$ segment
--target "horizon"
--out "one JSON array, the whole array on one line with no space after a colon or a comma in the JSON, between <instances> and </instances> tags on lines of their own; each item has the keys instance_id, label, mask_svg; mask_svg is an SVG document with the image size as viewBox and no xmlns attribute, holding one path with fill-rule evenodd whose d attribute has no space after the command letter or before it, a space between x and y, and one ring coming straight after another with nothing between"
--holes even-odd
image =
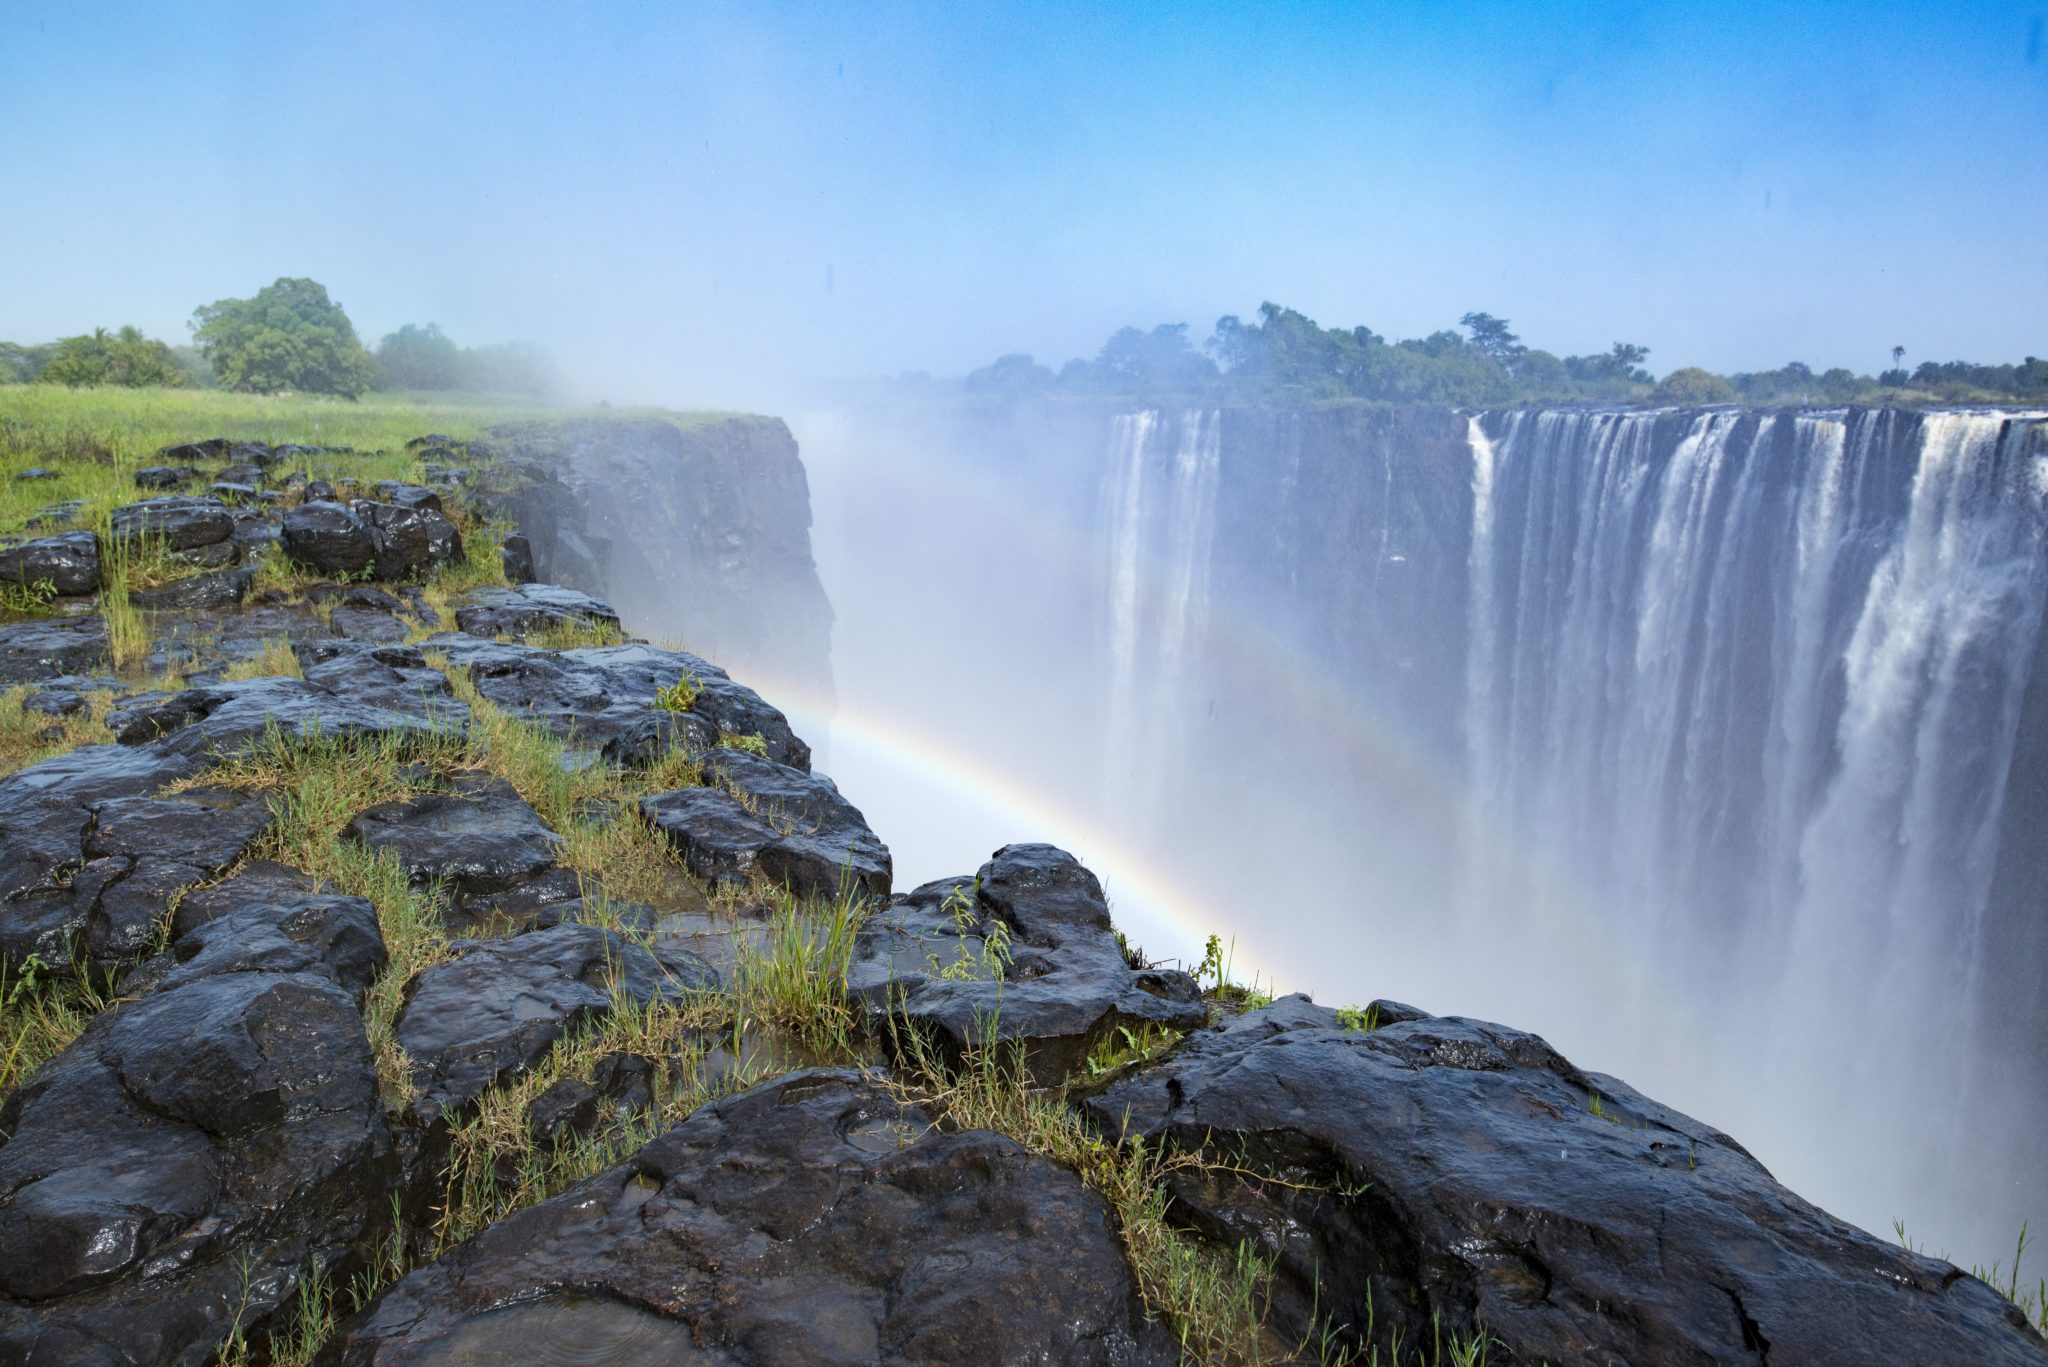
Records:
<instances>
[{"instance_id":1,"label":"horizon","mask_svg":"<svg viewBox=\"0 0 2048 1367\"><path fill-rule=\"evenodd\" d=\"M275 13L237 2L166 11L130 4L18 22L0 57L0 100L23 204L0 231L13 270L0 337L26 344L129 323L178 346L194 308L294 275L318 279L349 311L366 345L406 323L436 323L463 345L534 340L558 355L579 398L676 403L756 403L814 379L962 374L1012 352L1052 365L1093 354L1116 328L1186 322L1193 337L1270 299L1330 325L1419 338L1478 310L1510 320L1527 344L1564 356L1639 341L1653 370L1883 369L1894 344L1916 360L2012 362L2047 351L2048 272L2025 269L2048 197L2048 69L2040 8L1756 7L1733 19L1658 6L1533 17L1499 7L1291 7L1283 13L1005 8L964 19L905 5L872 22L809 9L615 10L569 19L529 5L498 15L318 4Z\"/></svg>"}]
</instances>

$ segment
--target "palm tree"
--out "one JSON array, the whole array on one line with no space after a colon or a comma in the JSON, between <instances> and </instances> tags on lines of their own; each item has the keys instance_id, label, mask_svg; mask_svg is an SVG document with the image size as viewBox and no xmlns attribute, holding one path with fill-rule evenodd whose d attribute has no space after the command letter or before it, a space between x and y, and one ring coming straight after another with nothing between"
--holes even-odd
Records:
<instances>
[{"instance_id":1,"label":"palm tree","mask_svg":"<svg viewBox=\"0 0 2048 1367\"><path fill-rule=\"evenodd\" d=\"M1903 346L1895 345L1891 350L1891 354L1895 368L1899 367L1905 353Z\"/></svg>"}]
</instances>

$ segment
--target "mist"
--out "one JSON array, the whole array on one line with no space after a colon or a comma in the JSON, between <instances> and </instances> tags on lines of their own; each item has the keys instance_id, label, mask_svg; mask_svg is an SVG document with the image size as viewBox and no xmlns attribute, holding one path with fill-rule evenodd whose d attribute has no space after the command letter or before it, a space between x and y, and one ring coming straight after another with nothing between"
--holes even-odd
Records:
<instances>
[{"instance_id":1,"label":"mist","mask_svg":"<svg viewBox=\"0 0 2048 1367\"><path fill-rule=\"evenodd\" d=\"M897 888L972 870L1005 841L1055 841L1103 877L1120 928L1151 957L1194 966L1217 935L1238 979L1342 1006L1383 998L1519 1026L1749 1143L1781 1179L1848 1219L1988 1263L2041 1202L2037 1089L1999 1099L1998 1072L2040 1062L2040 960L1996 960L1998 909L2031 890L1997 842L2039 634L2039 528L1987 549L1932 576L1925 601L1975 612L1937 651L1890 660L1832 580L1764 624L1765 588L1727 586L1697 546L1521 600L1580 563L1568 536L1543 542L1534 494L1491 541L1477 461L1531 462L1536 430L1501 410L1389 436L1359 415L1355 458L1309 454L1327 488L1292 483L1303 440L1200 404L966 403L948 382L1004 354L1088 358L1120 326L1211 322L1280 299L1326 322L1421 338L1485 308L1561 355L1645 342L1658 369L1884 368L1890 353L2009 361L2045 351L2048 83L2040 14L2016 8L1758 5L1737 16L1693 7L1305 6L1240 13L1188 7L889 7L877 16L797 7L494 8L222 4L12 17L1 45L0 339L28 342L127 323L180 343L193 308L292 275L322 281L368 339L429 321L470 346L524 338L555 355L571 402L765 411L788 419L808 474L816 564L833 608L829 686L787 675L741 640L719 661L780 705L895 854ZM1765 697L1784 752L1856 740L1846 669L1701 677L1766 645L1907 676L1947 712L1869 760L1868 789L1830 787L1833 758L1759 796L1686 745ZM1591 625L1571 660L1512 642L1567 640L1564 606L1598 589L1631 606L1669 588L1681 709L1639 717L1621 675L1563 673L1636 647ZM1800 523L1743 522L1732 454L1699 509L1727 556L1814 554ZM1658 824L1614 806L1652 759L1717 799ZM1888 1014L1945 1020L1894 1069L1863 1050ZM1886 863L1947 811L1974 822L1940 859ZM1755 521L1798 507L1807 487L1758 474ZM692 639L687 602L633 622L646 635ZM1727 832L1766 809L1783 818L1752 847ZM1927 457L1917 429L1889 446L1896 473ZM1544 691L1543 676L1592 689L1582 712ZM1858 897L1883 911L1882 933L1844 919ZM875 381L939 376L936 400ZM1886 527L1914 526L1902 477ZM1825 907L1793 892L1827 875Z\"/></svg>"}]
</instances>

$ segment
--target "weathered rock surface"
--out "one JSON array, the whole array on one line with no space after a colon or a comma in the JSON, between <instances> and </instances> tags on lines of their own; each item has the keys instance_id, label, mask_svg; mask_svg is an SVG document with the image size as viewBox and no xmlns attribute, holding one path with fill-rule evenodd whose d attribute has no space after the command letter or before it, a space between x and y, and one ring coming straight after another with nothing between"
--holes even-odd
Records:
<instances>
[{"instance_id":1,"label":"weathered rock surface","mask_svg":"<svg viewBox=\"0 0 2048 1367\"><path fill-rule=\"evenodd\" d=\"M1030 1070L1042 1083L1054 1084L1078 1070L1095 1044L1121 1030L1158 1026L1186 1032L1206 1024L1207 1011L1194 980L1179 970L1131 967L1117 942L1102 889L1094 875L1063 851L1044 845L1011 845L999 850L974 878L947 879L920 887L864 922L857 941L848 990L877 1018L893 1012L934 1034L953 1053L990 1038L1022 1042ZM986 946L1000 921L1012 958L1000 982L993 977Z\"/></svg>"},{"instance_id":2,"label":"weathered rock surface","mask_svg":"<svg viewBox=\"0 0 2048 1367\"><path fill-rule=\"evenodd\" d=\"M1115 1082L1087 1105L1098 1126L1209 1152L1278 1182L1233 1172L1181 1173L1172 1184L1180 1214L1228 1245L1247 1238L1278 1261L1277 1326L1289 1340L1307 1332L1312 1307L1336 1324L1377 1326L1382 1352L1396 1329L1409 1344L1425 1341L1435 1315L1449 1332L1483 1326L1499 1346L1488 1362L1621 1364L1834 1363L2043 1363L2048 1350L2009 1303L1976 1279L1835 1220L1783 1188L1735 1141L1604 1076L1580 1072L1537 1036L1464 1018L1401 1019L1371 1031L1344 1028L1336 1013L1294 996L1190 1039L1164 1063Z\"/></svg>"},{"instance_id":3,"label":"weathered rock surface","mask_svg":"<svg viewBox=\"0 0 2048 1367\"><path fill-rule=\"evenodd\" d=\"M99 1017L69 1049L39 1071L0 1108L0 1360L76 1364L210 1362L238 1313L256 1341L314 1262L343 1278L359 1265L385 1210L389 1139L377 1102L369 1042L348 995L323 976L231 971L164 990Z\"/></svg>"},{"instance_id":4,"label":"weathered rock surface","mask_svg":"<svg viewBox=\"0 0 2048 1367\"><path fill-rule=\"evenodd\" d=\"M0 686L103 670L111 666L111 656L103 619L92 617L51 620L34 620L0 625Z\"/></svg>"},{"instance_id":5,"label":"weathered rock surface","mask_svg":"<svg viewBox=\"0 0 2048 1367\"><path fill-rule=\"evenodd\" d=\"M714 744L719 732L761 736L769 758L799 769L809 769L810 748L794 734L783 714L716 666L694 655L638 644L556 651L450 634L430 638L425 647L447 655L451 665L467 668L479 692L487 699L617 763L644 767L671 749L699 749ZM688 680L696 696L688 711L668 711L655 705L658 693Z\"/></svg>"},{"instance_id":6,"label":"weathered rock surface","mask_svg":"<svg viewBox=\"0 0 2048 1367\"><path fill-rule=\"evenodd\" d=\"M397 1040L413 1061L419 1095L412 1111L427 1124L468 1108L485 1089L534 1065L567 1030L610 1009L618 996L644 1004L660 995L716 987L716 974L693 956L671 953L665 961L607 929L570 923L504 940L458 942L457 958L423 971L413 983L397 1028Z\"/></svg>"},{"instance_id":7,"label":"weathered rock surface","mask_svg":"<svg viewBox=\"0 0 2048 1367\"><path fill-rule=\"evenodd\" d=\"M147 611L213 611L234 606L247 598L255 577L255 569L245 567L199 574L176 580L156 588L132 591L130 597L134 605Z\"/></svg>"},{"instance_id":8,"label":"weathered rock surface","mask_svg":"<svg viewBox=\"0 0 2048 1367\"><path fill-rule=\"evenodd\" d=\"M91 532L68 532L0 548L0 582L34 590L47 583L49 591L59 596L75 596L93 593L100 587L101 573L97 539Z\"/></svg>"},{"instance_id":9,"label":"weathered rock surface","mask_svg":"<svg viewBox=\"0 0 2048 1367\"><path fill-rule=\"evenodd\" d=\"M473 592L455 614L458 627L465 632L485 639L499 635L520 636L548 628L600 624L618 627L621 619L608 603L576 590L536 583L524 583L513 589L486 588Z\"/></svg>"},{"instance_id":10,"label":"weathered rock surface","mask_svg":"<svg viewBox=\"0 0 2048 1367\"><path fill-rule=\"evenodd\" d=\"M172 489L197 477L197 469L188 465L157 465L136 470L134 481L138 488L151 491Z\"/></svg>"},{"instance_id":11,"label":"weathered rock surface","mask_svg":"<svg viewBox=\"0 0 2048 1367\"><path fill-rule=\"evenodd\" d=\"M320 573L350 578L369 574L381 580L416 579L462 556L460 535L442 510L437 496L417 486L394 486L395 495L404 501L386 502L359 500L345 506L339 502L311 501L285 511L281 520L280 543L286 555Z\"/></svg>"},{"instance_id":12,"label":"weathered rock surface","mask_svg":"<svg viewBox=\"0 0 2048 1367\"><path fill-rule=\"evenodd\" d=\"M353 817L343 834L373 852L393 856L417 886L443 882L458 901L506 891L552 870L563 841L503 778L479 772L455 776L445 791L432 791L374 805Z\"/></svg>"},{"instance_id":13,"label":"weathered rock surface","mask_svg":"<svg viewBox=\"0 0 2048 1367\"><path fill-rule=\"evenodd\" d=\"M158 787L195 772L200 766L183 757L110 745L81 747L0 780L0 963L14 970L32 953L59 974L83 962L107 969L120 965L148 946L172 896L236 857L267 819L267 810L229 797L195 793L167 799L151 798ZM193 843L157 850L148 842L166 831Z\"/></svg>"},{"instance_id":14,"label":"weathered rock surface","mask_svg":"<svg viewBox=\"0 0 2048 1367\"><path fill-rule=\"evenodd\" d=\"M371 701L360 701L343 690L345 682L331 687L292 678L261 678L216 684L168 696L160 705L153 722L166 750L195 760L245 751L273 730L296 736L331 739L375 735L426 738L443 729L459 727L466 719L467 709L450 699L438 707L430 697L419 711L403 711Z\"/></svg>"},{"instance_id":15,"label":"weathered rock surface","mask_svg":"<svg viewBox=\"0 0 2048 1367\"><path fill-rule=\"evenodd\" d=\"M644 799L640 809L695 873L713 881L744 882L756 872L801 894L831 898L846 890L879 900L889 896L892 866L889 852L869 828L862 814L842 797L831 780L741 751L718 749L707 752L701 761L707 776L724 787L682 789Z\"/></svg>"},{"instance_id":16,"label":"weathered rock surface","mask_svg":"<svg viewBox=\"0 0 2048 1367\"><path fill-rule=\"evenodd\" d=\"M308 973L326 977L351 995L359 1010L365 995L388 959L374 908L364 897L312 894L268 904L254 905L196 923L179 935L166 953L141 963L120 981L123 996L173 989L202 978L239 972Z\"/></svg>"},{"instance_id":17,"label":"weathered rock surface","mask_svg":"<svg viewBox=\"0 0 2048 1367\"><path fill-rule=\"evenodd\" d=\"M1177 1357L1163 1329L1147 1320L1105 1205L1069 1172L988 1131L946 1134L857 1074L806 1071L706 1106L620 1167L500 1223L441 1260L406 1276L344 1330L322 1361L352 1365L504 1360L795 1364L1022 1362L1062 1364L1169 1364Z\"/></svg>"},{"instance_id":18,"label":"weathered rock surface","mask_svg":"<svg viewBox=\"0 0 2048 1367\"><path fill-rule=\"evenodd\" d=\"M116 540L131 541L146 537L160 539L167 549L204 563L220 563L214 549L230 545L235 519L226 505L214 497L168 496L139 501L115 509L111 515L110 532Z\"/></svg>"}]
</instances>

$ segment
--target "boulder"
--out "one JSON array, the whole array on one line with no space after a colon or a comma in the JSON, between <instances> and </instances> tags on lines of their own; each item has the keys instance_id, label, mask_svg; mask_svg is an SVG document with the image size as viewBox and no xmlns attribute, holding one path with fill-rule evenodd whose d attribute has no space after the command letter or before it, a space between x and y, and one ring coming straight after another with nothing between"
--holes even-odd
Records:
<instances>
[{"instance_id":1,"label":"boulder","mask_svg":"<svg viewBox=\"0 0 2048 1367\"><path fill-rule=\"evenodd\" d=\"M279 543L285 553L294 561L318 573L346 578L360 576L370 569L376 558L376 547L368 528L349 508L337 502L313 500L286 511L281 518ZM315 487L308 485L309 498Z\"/></svg>"},{"instance_id":2,"label":"boulder","mask_svg":"<svg viewBox=\"0 0 2048 1367\"><path fill-rule=\"evenodd\" d=\"M272 731L303 738L331 740L373 736L394 736L424 740L463 723L468 710L452 700L419 699L415 710L405 711L356 698L310 681L287 678L260 678L212 684L169 697L158 711L168 731L162 743L167 752L196 760L242 752L260 744Z\"/></svg>"},{"instance_id":3,"label":"boulder","mask_svg":"<svg viewBox=\"0 0 2048 1367\"><path fill-rule=\"evenodd\" d=\"M179 900L171 926L171 937L174 943L206 922L243 912L297 904L312 896L334 891L303 872L275 861L259 860L240 864L233 875L217 883L192 890Z\"/></svg>"},{"instance_id":4,"label":"boulder","mask_svg":"<svg viewBox=\"0 0 2048 1367\"><path fill-rule=\"evenodd\" d=\"M219 917L200 920L176 937L168 951L138 965L121 980L122 995L131 997L157 991L172 990L205 977L244 972L309 973L324 977L351 995L359 1010L368 990L388 960L374 905L362 897L313 894L271 904L248 906Z\"/></svg>"},{"instance_id":5,"label":"boulder","mask_svg":"<svg viewBox=\"0 0 2048 1367\"><path fill-rule=\"evenodd\" d=\"M0 687L111 668L111 654L103 620L97 616L50 620L32 620L0 625Z\"/></svg>"},{"instance_id":6,"label":"boulder","mask_svg":"<svg viewBox=\"0 0 2048 1367\"><path fill-rule=\"evenodd\" d=\"M459 904L471 897L500 893L554 869L562 840L505 780L481 771L456 775L446 791L432 791L374 805L355 815L342 834L374 853L393 856L416 886L444 883Z\"/></svg>"},{"instance_id":7,"label":"boulder","mask_svg":"<svg viewBox=\"0 0 2048 1367\"><path fill-rule=\"evenodd\" d=\"M879 900L889 896L892 864L888 850L869 828L862 814L842 797L831 780L738 750L711 750L702 758L706 774L724 787L677 790L644 799L640 807L647 820L661 832L695 874L715 881L743 882L757 873L802 895L832 898L844 891Z\"/></svg>"},{"instance_id":8,"label":"boulder","mask_svg":"<svg viewBox=\"0 0 2048 1367\"><path fill-rule=\"evenodd\" d=\"M420 489L432 506L416 501L407 504L358 501L352 507L369 529L376 546L375 575L382 580L420 579L463 556L461 538L453 523L440 510L439 499Z\"/></svg>"},{"instance_id":9,"label":"boulder","mask_svg":"<svg viewBox=\"0 0 2048 1367\"><path fill-rule=\"evenodd\" d=\"M1397 1332L1409 1344L1482 1327L1495 1343L1488 1360L1517 1363L2043 1363L2048 1349L2009 1302L1960 1270L1839 1222L1782 1187L1733 1139L1605 1077L1579 1071L1537 1036L1465 1018L1410 1018L1369 1030L1347 1027L1336 1013L1295 996L1188 1039L1168 1060L1115 1081L1086 1105L1099 1128L1212 1155L1229 1166L1172 1176L1175 1215L1230 1247L1246 1239L1277 1259L1272 1322L1288 1342L1307 1336L1318 1313L1355 1349L1369 1323L1382 1353Z\"/></svg>"},{"instance_id":10,"label":"boulder","mask_svg":"<svg viewBox=\"0 0 2048 1367\"><path fill-rule=\"evenodd\" d=\"M467 707L455 700L447 677L428 666L418 647L392 643L324 639L294 641L293 650L306 681L340 697L421 719L452 725L467 717ZM358 603L357 594L375 590L350 590L337 613Z\"/></svg>"},{"instance_id":11,"label":"boulder","mask_svg":"<svg viewBox=\"0 0 2048 1367\"><path fill-rule=\"evenodd\" d=\"M101 582L100 559L97 539L92 533L80 531L31 540L0 549L0 583L34 589L46 583L59 596L80 596L98 591Z\"/></svg>"},{"instance_id":12,"label":"boulder","mask_svg":"<svg viewBox=\"0 0 2048 1367\"><path fill-rule=\"evenodd\" d=\"M151 491L172 489L197 477L199 472L191 466L157 465L136 470L134 481L138 488Z\"/></svg>"},{"instance_id":13,"label":"boulder","mask_svg":"<svg viewBox=\"0 0 2048 1367\"><path fill-rule=\"evenodd\" d=\"M130 596L133 605L148 611L215 611L237 605L247 597L257 572L251 566L200 574L173 581L156 588L133 591Z\"/></svg>"},{"instance_id":14,"label":"boulder","mask_svg":"<svg viewBox=\"0 0 2048 1367\"><path fill-rule=\"evenodd\" d=\"M347 992L315 975L231 971L167 989L101 1015L66 1051L39 1070L0 1109L0 1361L68 1363L210 1363L239 1320L256 1343L293 1310L299 1278L315 1264L343 1283L359 1267L388 1219L389 1135L382 1118L369 1040Z\"/></svg>"},{"instance_id":15,"label":"boulder","mask_svg":"<svg viewBox=\"0 0 2048 1367\"><path fill-rule=\"evenodd\" d=\"M1179 1360L1168 1333L1147 1316L1106 1205L1069 1171L992 1132L946 1133L877 1084L847 1072L796 1072L704 1107L625 1163L560 1196L515 1214L393 1285L339 1333L324 1361L355 1367L474 1361L715 1362L737 1364L951 1364L991 1361L1141 1367Z\"/></svg>"},{"instance_id":16,"label":"boulder","mask_svg":"<svg viewBox=\"0 0 2048 1367\"><path fill-rule=\"evenodd\" d=\"M1131 967L1117 940L1102 890L1094 875L1066 853L1046 845L1010 845L998 850L974 878L947 879L920 887L862 923L848 980L848 993L865 1004L877 1027L892 1013L934 1036L951 1057L990 1038L1021 1043L1031 1074L1044 1085L1055 1085L1080 1069L1096 1044L1125 1030L1159 1027L1184 1032L1205 1026L1208 1012L1194 980L1179 970ZM1000 922L1011 959L998 978L987 945Z\"/></svg>"},{"instance_id":17,"label":"boulder","mask_svg":"<svg viewBox=\"0 0 2048 1367\"><path fill-rule=\"evenodd\" d=\"M810 748L794 734L783 714L714 665L694 655L636 643L608 647L553 651L526 645L497 643L461 633L433 637L425 646L448 656L451 665L466 668L481 695L616 763L643 767L680 744L699 749L714 742L719 732L761 736L769 758L804 771L810 766ZM695 695L687 711L671 711L656 705L660 693L688 680Z\"/></svg>"},{"instance_id":18,"label":"boulder","mask_svg":"<svg viewBox=\"0 0 2048 1367\"><path fill-rule=\"evenodd\" d=\"M618 627L621 620L610 605L581 591L528 582L517 588L485 588L472 591L455 613L459 630L477 637L520 636L555 627L602 624Z\"/></svg>"},{"instance_id":19,"label":"boulder","mask_svg":"<svg viewBox=\"0 0 2048 1367\"><path fill-rule=\"evenodd\" d=\"M523 533L514 532L506 537L501 547L501 568L507 581L514 584L523 584L535 580L535 573L531 543Z\"/></svg>"},{"instance_id":20,"label":"boulder","mask_svg":"<svg viewBox=\"0 0 2048 1367\"><path fill-rule=\"evenodd\" d=\"M425 1125L464 1113L486 1089L533 1066L562 1035L587 1020L608 1012L621 996L643 1004L665 994L716 988L718 976L694 956L669 955L666 962L609 930L576 922L500 940L457 942L457 958L422 971L408 989L407 1004L397 1024L397 1041L413 1062L418 1095L411 1109Z\"/></svg>"},{"instance_id":21,"label":"boulder","mask_svg":"<svg viewBox=\"0 0 2048 1367\"><path fill-rule=\"evenodd\" d=\"M169 551L187 554L188 558L210 559L212 549L230 544L235 521L227 505L213 497L168 496L148 499L114 509L109 526L113 538L124 541L145 537L160 538Z\"/></svg>"}]
</instances>

